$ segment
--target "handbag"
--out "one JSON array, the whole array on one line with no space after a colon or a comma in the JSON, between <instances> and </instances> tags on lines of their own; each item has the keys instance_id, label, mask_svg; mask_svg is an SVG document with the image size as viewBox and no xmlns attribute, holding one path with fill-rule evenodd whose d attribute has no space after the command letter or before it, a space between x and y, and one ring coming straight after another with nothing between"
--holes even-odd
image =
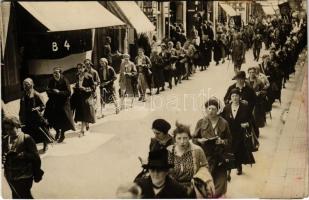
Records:
<instances>
[{"instance_id":1,"label":"handbag","mask_svg":"<svg viewBox=\"0 0 309 200\"><path fill-rule=\"evenodd\" d=\"M224 165L227 171L228 170L235 169L237 168L236 163L236 161L234 153L225 153L223 156L224 161Z\"/></svg>"},{"instance_id":2,"label":"handbag","mask_svg":"<svg viewBox=\"0 0 309 200\"><path fill-rule=\"evenodd\" d=\"M250 152L254 152L258 151L260 145L257 137L255 133L253 128L247 129L246 127L245 132L245 144L247 148Z\"/></svg>"}]
</instances>

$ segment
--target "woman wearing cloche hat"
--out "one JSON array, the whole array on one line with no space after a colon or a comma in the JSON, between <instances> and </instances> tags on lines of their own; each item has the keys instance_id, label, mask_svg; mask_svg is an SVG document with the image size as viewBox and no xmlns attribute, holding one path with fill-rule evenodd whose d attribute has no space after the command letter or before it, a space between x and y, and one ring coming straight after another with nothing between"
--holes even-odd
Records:
<instances>
[{"instance_id":1,"label":"woman wearing cloche hat","mask_svg":"<svg viewBox=\"0 0 309 200\"><path fill-rule=\"evenodd\" d=\"M207 160L209 165L209 169L212 176L214 180L215 190L215 198L222 197L226 193L227 189L227 182L228 178L227 174L227 170L231 166L227 166L225 160L230 149L230 146L232 142L232 138L229 127L228 122L223 118L219 116L220 104L219 100L215 97L211 97L205 104L205 107L207 115L198 121L195 130L193 134L193 138L201 145L206 155Z\"/></svg>"},{"instance_id":2,"label":"woman wearing cloche hat","mask_svg":"<svg viewBox=\"0 0 309 200\"><path fill-rule=\"evenodd\" d=\"M152 125L152 130L155 136L156 137L151 138L150 147L150 151L164 149L168 146L173 144L174 142L173 137L167 132L169 131L171 127L170 123L163 119L155 119Z\"/></svg>"}]
</instances>

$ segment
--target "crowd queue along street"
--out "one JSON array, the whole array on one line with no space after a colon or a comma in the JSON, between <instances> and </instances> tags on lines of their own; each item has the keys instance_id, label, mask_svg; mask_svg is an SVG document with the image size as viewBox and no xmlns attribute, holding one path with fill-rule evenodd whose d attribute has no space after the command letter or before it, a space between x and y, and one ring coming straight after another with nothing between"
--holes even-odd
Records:
<instances>
[{"instance_id":1,"label":"crowd queue along street","mask_svg":"<svg viewBox=\"0 0 309 200\"><path fill-rule=\"evenodd\" d=\"M307 70L307 15L304 1L267 1L258 2L226 1L158 2L147 1L37 2L2 2L1 46L2 100L1 106L2 132L2 197L17 199L48 198L157 198L163 199L216 198L305 198L308 194L308 140L306 135L307 119ZM59 15L52 17L54 11Z\"/></svg>"}]
</instances>

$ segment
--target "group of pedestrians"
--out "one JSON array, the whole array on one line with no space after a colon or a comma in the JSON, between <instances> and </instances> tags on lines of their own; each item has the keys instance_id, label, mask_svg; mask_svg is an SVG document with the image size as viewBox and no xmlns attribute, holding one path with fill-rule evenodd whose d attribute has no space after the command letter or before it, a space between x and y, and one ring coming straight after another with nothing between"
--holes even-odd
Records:
<instances>
[{"instance_id":1,"label":"group of pedestrians","mask_svg":"<svg viewBox=\"0 0 309 200\"><path fill-rule=\"evenodd\" d=\"M114 83L118 78L109 58L100 58L98 67L93 66L91 60L87 59L75 65L77 70L75 81L72 87L59 66L54 68L46 90L48 98L46 105L39 93L35 90L33 80L28 78L23 81L24 92L20 102L19 121L17 117L3 116L2 126L3 130L2 139L2 150L6 177L9 183L15 198L32 198L30 191L33 180L37 182L41 180L44 172L40 169L40 160L35 143L43 142L43 151L47 151L48 143L55 142L62 143L65 138L65 132L69 130L75 130L75 123L81 122L81 130L77 132L80 138L89 130L89 124L96 122L97 109L96 102L100 101L100 113L102 117L106 103L113 103L117 115L125 106L125 99L130 97L130 104L132 108L135 97L144 103L147 99L147 93L152 96L152 89L157 94L165 90L166 82L170 89L186 80L195 73L198 67L202 71L208 68L213 56L214 62L218 65L231 55L234 66L236 83L229 87L224 98L225 107L215 96L211 98L204 104L207 115L198 121L192 134L188 126L177 122L172 135L168 133L171 127L169 123L163 119L154 120L152 128L155 136L151 141L148 162L143 164L144 170L135 181L140 190L142 198L177 198L224 197L227 190L227 183L230 179L230 171L236 168L238 176L242 174L242 164L255 164L252 152L256 151L258 147L259 128L264 127L266 122L266 113L270 113L272 105L277 98L281 102L281 91L291 74L295 72L295 65L299 54L306 44L306 22L295 19L292 24L284 21L284 26L276 27L276 34L268 35L268 25L262 24L258 20L239 31L233 28L216 30L216 38L210 23L206 21L197 27L193 27L192 33L186 38L183 32L183 26L176 27L174 35L170 40L164 39L160 45L154 37L149 53L145 46L139 45L138 54L133 60L129 54L123 54L120 66L119 83L119 92L120 102L118 102ZM245 53L252 46L255 60L259 61L262 42L270 49L270 55L262 55L262 64L248 69L248 78L245 71L241 71L241 66L245 61ZM273 19L270 24L282 24L282 19ZM50 127L56 131L55 137L50 132ZM249 33L252 28L256 30L251 37ZM98 88L101 95L96 96Z\"/></svg>"},{"instance_id":2,"label":"group of pedestrians","mask_svg":"<svg viewBox=\"0 0 309 200\"><path fill-rule=\"evenodd\" d=\"M232 169L236 169L239 176L243 173L242 165L256 163L253 153L259 150L259 129L266 125L266 114L271 112L272 105L276 99L281 102L281 91L291 74L295 72L295 66L298 56L306 45L306 23L299 24L298 32L292 31L285 35L286 41L282 46L274 44L270 50L270 56L262 55L263 62L257 66L249 67L247 76L246 71L241 71L239 66L233 78L236 82L229 87L224 97L224 105L217 97L211 97L205 104L206 115L196 123L194 133L190 132L189 126L176 122L176 127L170 135L171 124L163 119L156 119L151 126L154 136L150 141L148 161L141 159L143 170L126 189L135 188L136 193L129 193L136 198L223 198L227 191L227 186L231 178L230 174ZM258 33L253 36L253 43L264 38ZM259 57L259 51L254 51L254 59L258 61Z\"/></svg>"}]
</instances>

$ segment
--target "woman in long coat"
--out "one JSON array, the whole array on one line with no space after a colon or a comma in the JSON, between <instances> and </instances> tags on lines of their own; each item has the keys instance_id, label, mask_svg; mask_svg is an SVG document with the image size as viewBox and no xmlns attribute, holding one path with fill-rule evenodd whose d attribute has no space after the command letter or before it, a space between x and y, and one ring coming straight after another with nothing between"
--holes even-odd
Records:
<instances>
[{"instance_id":1,"label":"woman in long coat","mask_svg":"<svg viewBox=\"0 0 309 200\"><path fill-rule=\"evenodd\" d=\"M241 40L241 36L239 32L238 34L235 35L234 39L231 44L231 52L232 60L234 64L234 69L235 73L241 70L241 66L243 63L245 59L245 51L246 51L244 42Z\"/></svg>"},{"instance_id":2,"label":"woman in long coat","mask_svg":"<svg viewBox=\"0 0 309 200\"><path fill-rule=\"evenodd\" d=\"M216 65L218 65L220 60L221 60L222 56L222 50L221 50L223 46L223 44L220 38L220 35L217 35L216 39L213 43L214 59L214 60L216 63Z\"/></svg>"},{"instance_id":3,"label":"woman in long coat","mask_svg":"<svg viewBox=\"0 0 309 200\"><path fill-rule=\"evenodd\" d=\"M33 87L34 85L32 79L26 78L23 82L24 93L20 101L19 119L22 124L25 125L22 129L23 132L31 136L37 144L38 143L43 142L43 149L44 153L47 149L47 145L49 141L50 143L52 139L49 132L48 125L42 115L45 108L44 102L42 97Z\"/></svg>"},{"instance_id":4,"label":"woman in long coat","mask_svg":"<svg viewBox=\"0 0 309 200\"><path fill-rule=\"evenodd\" d=\"M238 172L237 174L240 175L242 174L242 164L251 164L256 163L252 153L245 145L245 128L249 128L250 130L253 119L253 117L247 105L240 102L240 93L239 89L235 88L230 92L232 103L226 105L223 110L222 117L228 122L232 136L232 149L234 153Z\"/></svg>"},{"instance_id":5,"label":"woman in long coat","mask_svg":"<svg viewBox=\"0 0 309 200\"><path fill-rule=\"evenodd\" d=\"M78 72L77 77L77 81L74 88L74 92L72 96L72 99L76 99L74 100L75 106L74 104L75 112L75 121L78 122L80 121L82 123L81 127L81 131L79 135L79 136L84 135L84 128L89 129L89 123L95 123L95 111L93 95L92 95L95 89L95 86L92 75L84 71L85 69L83 64L79 63L77 66Z\"/></svg>"},{"instance_id":6,"label":"woman in long coat","mask_svg":"<svg viewBox=\"0 0 309 200\"><path fill-rule=\"evenodd\" d=\"M179 83L181 83L182 77L185 73L185 51L181 45L181 42L178 41L176 44L175 49L175 53L177 58L175 74L175 78L177 78L176 80L176 84Z\"/></svg>"},{"instance_id":7,"label":"woman in long coat","mask_svg":"<svg viewBox=\"0 0 309 200\"><path fill-rule=\"evenodd\" d=\"M212 43L210 39L209 40L208 35L203 35L202 38L202 40L199 47L200 48L200 52L201 56L200 57L200 61L199 63L201 67L201 71L206 70L209 65L210 61L211 63L212 53Z\"/></svg>"},{"instance_id":8,"label":"woman in long coat","mask_svg":"<svg viewBox=\"0 0 309 200\"><path fill-rule=\"evenodd\" d=\"M151 69L152 69L153 77L154 87L158 89L157 90L156 94L159 94L160 90L160 88L163 88L164 86L164 78L163 69L164 71L163 61L162 57L159 55L157 50L155 48L152 53L150 59L152 64Z\"/></svg>"},{"instance_id":9,"label":"woman in long coat","mask_svg":"<svg viewBox=\"0 0 309 200\"><path fill-rule=\"evenodd\" d=\"M61 68L55 68L53 74L53 78L49 82L47 90L47 94L49 98L46 104L46 109L44 115L47 119L51 127L53 127L56 131L56 135L55 139L60 143L64 140L65 137L64 132L68 130L75 130L70 102L71 89L68 81L62 74Z\"/></svg>"},{"instance_id":10,"label":"woman in long coat","mask_svg":"<svg viewBox=\"0 0 309 200\"><path fill-rule=\"evenodd\" d=\"M215 198L222 197L226 193L227 189L227 179L228 181L227 172L228 169L225 162L226 155L231 151L230 146L232 143L232 137L230 131L228 122L225 119L218 115L219 105L219 101L215 98L208 100L205 104L207 114L208 115L198 121L194 132L192 136L203 149L207 158L210 172L214 180L215 188Z\"/></svg>"},{"instance_id":11,"label":"woman in long coat","mask_svg":"<svg viewBox=\"0 0 309 200\"><path fill-rule=\"evenodd\" d=\"M127 54L124 54L122 64L121 62L120 71L119 84L120 88L121 104L121 109L124 109L124 100L125 96L131 97L131 108L133 105L134 97L135 95L132 80L133 82L133 78L136 77L137 73L136 67L134 63L129 60L130 58L131 57Z\"/></svg>"}]
</instances>

